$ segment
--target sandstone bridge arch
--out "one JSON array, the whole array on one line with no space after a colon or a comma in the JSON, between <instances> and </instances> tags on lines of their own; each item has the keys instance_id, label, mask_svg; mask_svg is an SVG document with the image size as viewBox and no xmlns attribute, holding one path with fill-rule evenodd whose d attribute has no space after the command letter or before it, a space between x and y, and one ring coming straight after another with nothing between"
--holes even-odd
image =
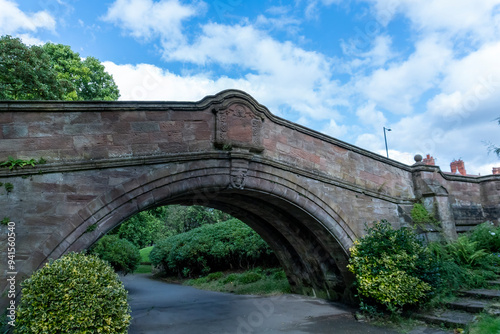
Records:
<instances>
[{"instance_id":1,"label":"sandstone bridge arch","mask_svg":"<svg viewBox=\"0 0 500 334\"><path fill-rule=\"evenodd\" d=\"M203 205L223 210L241 219L259 233L276 252L295 291L337 299L349 299L347 291L352 278L346 269L350 247L355 239L364 234L364 224L385 218L395 226L410 224L409 212L414 202L420 200L429 207L437 208L445 236L452 238L460 231L487 219L500 224L500 176L487 176L475 178L443 174L438 167L419 164L408 166L327 136L277 117L243 91L228 90L195 102L64 102L17 101L0 102L0 161L11 157L18 159L45 158L48 164L0 170L0 182L13 185L11 189L0 187L0 204L4 216L16 223L16 262L17 282L21 281L51 258L57 258L67 252L85 249L112 228L137 212L154 206L179 203ZM0 225L2 242L1 257L7 259L6 226ZM0 292L5 292L8 287L4 279L0 284ZM7 275L10 270L2 265L2 274ZM8 302L3 294L2 303Z\"/></svg>"}]
</instances>

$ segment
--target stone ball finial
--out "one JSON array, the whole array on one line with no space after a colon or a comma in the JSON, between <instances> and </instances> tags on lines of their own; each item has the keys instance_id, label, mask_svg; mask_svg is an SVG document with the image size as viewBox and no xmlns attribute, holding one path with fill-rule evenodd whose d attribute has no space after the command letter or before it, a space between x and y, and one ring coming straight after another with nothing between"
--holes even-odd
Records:
<instances>
[{"instance_id":1,"label":"stone ball finial","mask_svg":"<svg viewBox=\"0 0 500 334\"><path fill-rule=\"evenodd\" d=\"M420 163L422 161L423 157L419 154L418 154L414 156L414 159L416 163Z\"/></svg>"}]
</instances>

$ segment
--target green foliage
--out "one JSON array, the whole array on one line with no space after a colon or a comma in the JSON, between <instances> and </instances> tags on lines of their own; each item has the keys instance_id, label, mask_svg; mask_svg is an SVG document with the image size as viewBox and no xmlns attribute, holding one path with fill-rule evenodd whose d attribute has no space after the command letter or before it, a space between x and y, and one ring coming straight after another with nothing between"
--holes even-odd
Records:
<instances>
[{"instance_id":1,"label":"green foliage","mask_svg":"<svg viewBox=\"0 0 500 334\"><path fill-rule=\"evenodd\" d=\"M57 79L57 74L51 65L51 60L42 47L36 45L28 47L18 38L13 38L10 36L2 36L0 39L0 100L56 100L62 98L63 87Z\"/></svg>"},{"instance_id":2,"label":"green foliage","mask_svg":"<svg viewBox=\"0 0 500 334\"><path fill-rule=\"evenodd\" d=\"M496 228L490 223L485 223L480 225L467 234L459 237L456 241L445 243L440 243L436 242L428 244L428 249L438 260L440 269L439 274L438 287L436 291L437 301L438 304L440 299L454 295L458 290L485 287L488 281L496 278L500 272L500 258L495 254L488 250L487 246L491 246L495 250L496 238Z\"/></svg>"},{"instance_id":3,"label":"green foliage","mask_svg":"<svg viewBox=\"0 0 500 334\"><path fill-rule=\"evenodd\" d=\"M474 228L469 235L470 240L477 243L477 247L488 251L492 253L500 253L500 227L496 227L493 223L489 222L484 223L479 225Z\"/></svg>"},{"instance_id":4,"label":"green foliage","mask_svg":"<svg viewBox=\"0 0 500 334\"><path fill-rule=\"evenodd\" d=\"M451 258L459 265L468 266L473 267L478 265L482 259L486 257L489 254L483 249L478 249L478 242L472 241L468 238L470 237L464 235L459 237L456 241L452 242L447 245L447 250Z\"/></svg>"},{"instance_id":5,"label":"green foliage","mask_svg":"<svg viewBox=\"0 0 500 334\"><path fill-rule=\"evenodd\" d=\"M211 273L206 276L206 279L209 283L209 281L217 280L223 277L225 275L221 272L213 272L215 273Z\"/></svg>"},{"instance_id":6,"label":"green foliage","mask_svg":"<svg viewBox=\"0 0 500 334\"><path fill-rule=\"evenodd\" d=\"M97 229L98 225L99 224L95 223L93 224L88 226L85 232L88 233L89 233Z\"/></svg>"},{"instance_id":7,"label":"green foliage","mask_svg":"<svg viewBox=\"0 0 500 334\"><path fill-rule=\"evenodd\" d=\"M489 334L500 333L500 318L485 314L481 314L477 320L477 321L473 322L468 329L468 334Z\"/></svg>"},{"instance_id":8,"label":"green foliage","mask_svg":"<svg viewBox=\"0 0 500 334\"><path fill-rule=\"evenodd\" d=\"M96 58L90 57L82 60L78 53L73 52L70 47L65 45L48 43L42 46L26 46L20 39L9 36L2 36L0 40L0 100L117 100L119 96L119 91L111 75L106 72L104 67Z\"/></svg>"},{"instance_id":9,"label":"green foliage","mask_svg":"<svg viewBox=\"0 0 500 334\"><path fill-rule=\"evenodd\" d=\"M13 188L14 190L14 185L11 183L5 183L4 185L5 189L7 192L8 193L12 192Z\"/></svg>"},{"instance_id":10,"label":"green foliage","mask_svg":"<svg viewBox=\"0 0 500 334\"><path fill-rule=\"evenodd\" d=\"M155 209L143 211L131 217L117 228L117 230L110 233L116 233L120 238L125 239L133 243L137 247L141 249L152 245L156 241L163 237L167 233L165 223L164 224L166 208L160 207Z\"/></svg>"},{"instance_id":11,"label":"green foliage","mask_svg":"<svg viewBox=\"0 0 500 334\"><path fill-rule=\"evenodd\" d=\"M262 279L262 275L259 273L251 271L248 271L243 274L238 278L238 282L239 282L242 284L247 284L256 282Z\"/></svg>"},{"instance_id":12,"label":"green foliage","mask_svg":"<svg viewBox=\"0 0 500 334\"><path fill-rule=\"evenodd\" d=\"M150 254L151 261L155 266L162 265L167 275L177 275L181 277L195 276L215 271L237 268L247 268L261 264L275 264L277 260L273 252L257 233L236 218L216 224L207 224L184 233L166 238L157 243Z\"/></svg>"},{"instance_id":13,"label":"green foliage","mask_svg":"<svg viewBox=\"0 0 500 334\"><path fill-rule=\"evenodd\" d=\"M415 203L411 211L411 216L414 223L421 226L421 225L430 224L437 226L439 223L435 217L429 213L425 207L420 203Z\"/></svg>"},{"instance_id":14,"label":"green foliage","mask_svg":"<svg viewBox=\"0 0 500 334\"><path fill-rule=\"evenodd\" d=\"M138 213L113 230L110 234L117 234L121 238L129 240L141 249L152 245L158 241L167 237L188 231L194 228L207 224L212 224L228 220L231 216L218 210L201 206L192 206L170 205L147 210Z\"/></svg>"},{"instance_id":15,"label":"green foliage","mask_svg":"<svg viewBox=\"0 0 500 334\"><path fill-rule=\"evenodd\" d=\"M19 334L30 333L126 333L130 322L130 309L127 302L127 293L118 277L109 265L95 256L91 256L75 253L71 253L47 264L22 283L22 297L17 311L15 333Z\"/></svg>"},{"instance_id":16,"label":"green foliage","mask_svg":"<svg viewBox=\"0 0 500 334\"><path fill-rule=\"evenodd\" d=\"M495 154L500 158L500 147L495 145L496 144L488 143L488 150L489 152L493 152ZM499 125L500 125L500 117L499 117L495 120L497 120Z\"/></svg>"},{"instance_id":17,"label":"green foliage","mask_svg":"<svg viewBox=\"0 0 500 334\"><path fill-rule=\"evenodd\" d=\"M0 221L0 224L4 225L8 225L9 221L10 223L10 218L6 216Z\"/></svg>"},{"instance_id":18,"label":"green foliage","mask_svg":"<svg viewBox=\"0 0 500 334\"><path fill-rule=\"evenodd\" d=\"M188 280L185 284L207 290L228 292L229 291L238 294L244 294L265 295L286 293L290 293L290 287L285 274L282 268L264 268L259 267L240 273L233 273L225 274L221 272L216 272L200 278Z\"/></svg>"},{"instance_id":19,"label":"green foliage","mask_svg":"<svg viewBox=\"0 0 500 334\"><path fill-rule=\"evenodd\" d=\"M140 264L134 272L134 274L141 274L152 273L152 267L153 266L149 265Z\"/></svg>"},{"instance_id":20,"label":"green foliage","mask_svg":"<svg viewBox=\"0 0 500 334\"><path fill-rule=\"evenodd\" d=\"M19 159L15 159L9 155L8 160L1 162L0 163L0 167L6 167L12 170L19 167L22 168L29 165L30 166L34 167L36 165L40 163L45 163L46 161L42 158L41 158L37 161L34 159L27 160Z\"/></svg>"},{"instance_id":21,"label":"green foliage","mask_svg":"<svg viewBox=\"0 0 500 334\"><path fill-rule=\"evenodd\" d=\"M169 229L175 234L186 232L206 224L213 224L226 221L232 218L231 216L221 211L210 208L195 205L191 206L172 205L168 207L166 219L166 223Z\"/></svg>"},{"instance_id":22,"label":"green foliage","mask_svg":"<svg viewBox=\"0 0 500 334\"><path fill-rule=\"evenodd\" d=\"M91 252L107 262L118 272L126 274L134 272L140 264L141 258L140 253L137 247L127 240L121 239L115 235L106 235L99 240L93 248Z\"/></svg>"},{"instance_id":23,"label":"green foliage","mask_svg":"<svg viewBox=\"0 0 500 334\"><path fill-rule=\"evenodd\" d=\"M151 262L149 256L153 248L153 246L149 246L151 247L145 247L147 248L140 249L141 260L141 264L151 264Z\"/></svg>"},{"instance_id":24,"label":"green foliage","mask_svg":"<svg viewBox=\"0 0 500 334\"><path fill-rule=\"evenodd\" d=\"M387 221L383 220L375 223L373 227L367 229L367 235L356 241L351 250L351 256L348 269L356 275L357 290L360 295L385 306L388 310L395 312L402 309L405 305L421 303L431 291L438 273L437 262L430 252L426 250L413 232L405 227L395 231Z\"/></svg>"},{"instance_id":25,"label":"green foliage","mask_svg":"<svg viewBox=\"0 0 500 334\"><path fill-rule=\"evenodd\" d=\"M57 77L63 88L63 95L62 99L67 100L117 100L119 96L119 91L111 75L106 72L104 67L95 57L88 57L82 60L79 54L72 51L70 47L66 45L47 43L42 47L51 60L52 65L57 74Z\"/></svg>"}]
</instances>

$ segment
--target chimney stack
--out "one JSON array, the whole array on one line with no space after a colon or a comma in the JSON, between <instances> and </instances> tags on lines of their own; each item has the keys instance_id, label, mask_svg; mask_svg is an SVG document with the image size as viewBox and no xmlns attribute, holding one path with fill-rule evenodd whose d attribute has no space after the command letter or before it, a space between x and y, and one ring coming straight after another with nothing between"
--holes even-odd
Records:
<instances>
[{"instance_id":1,"label":"chimney stack","mask_svg":"<svg viewBox=\"0 0 500 334\"><path fill-rule=\"evenodd\" d=\"M492 174L493 172L493 176L494 175L500 174L500 167L493 167Z\"/></svg>"},{"instance_id":2,"label":"chimney stack","mask_svg":"<svg viewBox=\"0 0 500 334\"><path fill-rule=\"evenodd\" d=\"M423 163L427 164L425 165L430 165L434 166L435 165L435 161L433 157L428 154L427 154L426 158L423 159Z\"/></svg>"},{"instance_id":3,"label":"chimney stack","mask_svg":"<svg viewBox=\"0 0 500 334\"><path fill-rule=\"evenodd\" d=\"M451 171L453 174L457 174L466 175L466 171L464 166L464 162L460 159L459 160L455 160L451 162L450 167L451 167Z\"/></svg>"}]
</instances>

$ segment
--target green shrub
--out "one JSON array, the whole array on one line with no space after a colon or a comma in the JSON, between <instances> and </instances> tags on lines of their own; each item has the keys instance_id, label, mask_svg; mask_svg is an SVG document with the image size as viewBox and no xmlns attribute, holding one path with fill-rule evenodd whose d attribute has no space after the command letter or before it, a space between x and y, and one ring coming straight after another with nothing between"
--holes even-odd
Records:
<instances>
[{"instance_id":1,"label":"green shrub","mask_svg":"<svg viewBox=\"0 0 500 334\"><path fill-rule=\"evenodd\" d=\"M225 275L221 272L213 272L215 273L211 273L206 276L207 281L210 281L217 280L223 277Z\"/></svg>"},{"instance_id":2,"label":"green shrub","mask_svg":"<svg viewBox=\"0 0 500 334\"><path fill-rule=\"evenodd\" d=\"M232 273L227 276L226 277L223 281L224 284L233 283L237 282L239 277L239 275L235 273Z\"/></svg>"},{"instance_id":3,"label":"green shrub","mask_svg":"<svg viewBox=\"0 0 500 334\"><path fill-rule=\"evenodd\" d=\"M247 271L239 276L238 278L238 282L241 284L247 284L259 281L260 280L264 277L258 273L253 271Z\"/></svg>"},{"instance_id":4,"label":"green shrub","mask_svg":"<svg viewBox=\"0 0 500 334\"><path fill-rule=\"evenodd\" d=\"M139 251L135 245L129 241L124 239L120 239L117 235L105 235L97 242L91 253L110 263L113 268L118 272L121 272L125 274L131 273L135 271L141 262L141 256Z\"/></svg>"},{"instance_id":5,"label":"green shrub","mask_svg":"<svg viewBox=\"0 0 500 334\"><path fill-rule=\"evenodd\" d=\"M175 235L162 240L155 246L150 254L150 258L153 265L163 267L167 275L177 275L181 277L190 277L207 274L213 271L242 268L250 268L256 265L277 265L277 260L273 252L260 236L248 226L235 218L224 222L202 226L181 234Z\"/></svg>"},{"instance_id":6,"label":"green shrub","mask_svg":"<svg viewBox=\"0 0 500 334\"><path fill-rule=\"evenodd\" d=\"M481 248L493 253L500 253L500 228L495 226L492 222L486 222L475 227L469 234L470 240L477 243L478 248Z\"/></svg>"},{"instance_id":7,"label":"green shrub","mask_svg":"<svg viewBox=\"0 0 500 334\"><path fill-rule=\"evenodd\" d=\"M406 305L416 304L423 301L431 291L438 275L437 262L431 253L426 250L413 232L405 227L395 231L387 221L382 220L367 230L367 235L355 242L354 246L350 249L351 253L348 269L355 274L357 287L359 295L375 302L383 305L389 310L394 312L401 309Z\"/></svg>"},{"instance_id":8,"label":"green shrub","mask_svg":"<svg viewBox=\"0 0 500 334\"><path fill-rule=\"evenodd\" d=\"M436 293L439 298L450 296L462 289L478 288L486 286L488 280L495 279L500 271L500 258L481 247L481 243L488 239L489 232L487 232L489 227L479 226L479 232L473 230L469 235L461 235L457 240L446 243L433 242L428 244L428 249L438 261L439 265L439 276ZM487 234L485 239L484 235L486 230Z\"/></svg>"},{"instance_id":9,"label":"green shrub","mask_svg":"<svg viewBox=\"0 0 500 334\"><path fill-rule=\"evenodd\" d=\"M28 279L21 284L22 288L21 300L17 311L15 333L120 333L127 333L127 329L130 323L130 309L127 302L127 293L115 272L108 264L95 256L71 253L59 259L52 261L36 272Z\"/></svg>"}]
</instances>

